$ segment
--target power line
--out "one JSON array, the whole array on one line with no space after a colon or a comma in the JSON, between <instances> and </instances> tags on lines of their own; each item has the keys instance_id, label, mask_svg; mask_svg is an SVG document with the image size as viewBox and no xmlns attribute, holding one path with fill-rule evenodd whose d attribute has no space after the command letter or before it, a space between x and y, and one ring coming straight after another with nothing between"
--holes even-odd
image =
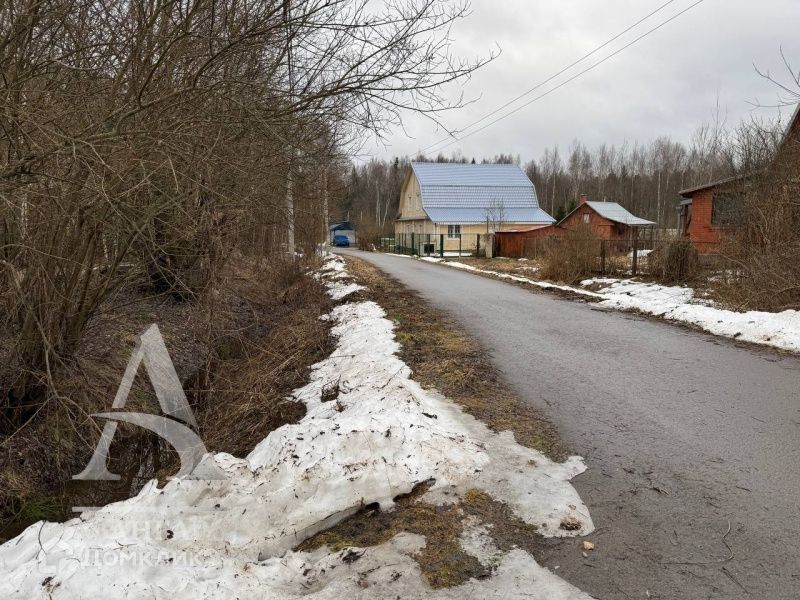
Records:
<instances>
[{"instance_id":1,"label":"power line","mask_svg":"<svg viewBox=\"0 0 800 600\"><path fill-rule=\"evenodd\" d=\"M531 88L487 114L463 128L458 134L462 134L476 125L482 122L501 111L507 107L537 90L551 81L595 54L671 4L676 0L668 0L668 1L602 44L598 46L569 65L565 67L550 77ZM448 136L437 142L419 151L422 153L426 152L444 142L449 141L452 136Z\"/></svg>"},{"instance_id":2,"label":"power line","mask_svg":"<svg viewBox=\"0 0 800 600\"><path fill-rule=\"evenodd\" d=\"M648 36L662 28L705 1L706 0L697 0L697 1L633 40L611 54L544 93L534 98L478 129L460 137L453 135L438 142L421 151L423 153L439 145L446 140L450 142L437 149L439 152L484 130L518 112L598 67ZM575 65L582 61L624 34L623 32L564 69L557 74L518 97L466 127L466 130L494 115L519 99L545 84ZM646 17L640 20L637 25L671 3L670 1ZM626 32L637 26L633 25L626 30Z\"/></svg>"}]
</instances>

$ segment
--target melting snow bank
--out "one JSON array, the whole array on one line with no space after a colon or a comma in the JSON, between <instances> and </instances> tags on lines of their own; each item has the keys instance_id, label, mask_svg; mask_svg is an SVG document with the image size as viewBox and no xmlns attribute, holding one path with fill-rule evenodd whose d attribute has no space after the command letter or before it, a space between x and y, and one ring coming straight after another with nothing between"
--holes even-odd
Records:
<instances>
[{"instance_id":1,"label":"melting snow bank","mask_svg":"<svg viewBox=\"0 0 800 600\"><path fill-rule=\"evenodd\" d=\"M528 284L545 289L555 289L570 292L582 296L598 299L602 296L593 292L570 286L556 284L548 282L496 271L480 269L468 264L448 260L445 264L449 266L465 270L491 275L499 278ZM431 262L442 262L435 259Z\"/></svg>"},{"instance_id":2,"label":"melting snow bank","mask_svg":"<svg viewBox=\"0 0 800 600\"><path fill-rule=\"evenodd\" d=\"M228 477L220 481L175 479L159 490L152 481L137 496L60 524L39 522L0 547L0 598L161 598L169 600L207 598L256 598L427 597L454 598L491 596L576 599L589 597L537 564L529 554L515 550L499 558L494 577L435 592L429 588L412 557L426 542L422 537L402 533L383 545L369 548L355 564L324 547L309 553L292 551L298 543L373 502L389 510L396 496L410 492L420 481L436 480L426 496L427 501L452 502L453 495L475 487L508 504L521 519L537 525L544 536L567 535L558 525L569 516L581 523L575 535L589 533L593 528L589 514L569 480L586 468L577 456L559 465L538 452L517 445L509 431L498 435L439 395L424 390L410 378L410 369L398 357L393 325L374 302L354 302L337 306L329 316L337 344L332 356L313 366L310 383L292 394L308 407L302 421L274 430L244 460L224 453L206 455L199 469L213 461ZM320 274L333 298L344 298L356 288L343 277L344 262L331 257ZM475 531L465 549L477 547ZM339 390L337 399L323 402L332 395L330 389Z\"/></svg>"},{"instance_id":3,"label":"melting snow bank","mask_svg":"<svg viewBox=\"0 0 800 600\"><path fill-rule=\"evenodd\" d=\"M792 310L774 313L756 311L736 312L713 307L706 301L695 299L692 288L665 286L627 280L597 278L583 281L581 285L586 286L599 284L603 286L597 292L602 298L600 305L623 310L636 310L668 319L692 324L714 334L793 351L800 352L800 312Z\"/></svg>"},{"instance_id":4,"label":"melting snow bank","mask_svg":"<svg viewBox=\"0 0 800 600\"><path fill-rule=\"evenodd\" d=\"M690 288L610 278L595 278L582 281L581 286L602 286L595 291L538 280L497 271L481 269L468 264L434 258L422 258L430 262L439 262L451 267L490 275L546 289L555 289L572 293L599 301L599 305L620 310L635 310L670 320L691 324L713 334L800 353L800 311L791 310L775 313L757 311L737 312L714 307L706 300L695 298L695 291Z\"/></svg>"}]
</instances>

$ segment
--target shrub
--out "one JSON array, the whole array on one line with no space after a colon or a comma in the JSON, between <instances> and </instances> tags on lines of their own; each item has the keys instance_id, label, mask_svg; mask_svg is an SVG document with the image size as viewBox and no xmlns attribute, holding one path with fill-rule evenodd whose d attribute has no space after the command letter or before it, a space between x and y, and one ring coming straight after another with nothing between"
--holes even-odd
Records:
<instances>
[{"instance_id":1,"label":"shrub","mask_svg":"<svg viewBox=\"0 0 800 600\"><path fill-rule=\"evenodd\" d=\"M737 308L768 310L800 309L800 188L800 135L787 139L773 164L758 176L746 181L739 191L743 198L744 224L724 240L721 249L722 256L730 265L717 287L721 297Z\"/></svg>"},{"instance_id":2,"label":"shrub","mask_svg":"<svg viewBox=\"0 0 800 600\"><path fill-rule=\"evenodd\" d=\"M361 224L358 229L358 247L362 250L372 251L374 249L380 249L381 245L381 238L386 237L390 237L394 235L390 228L384 227L374 224Z\"/></svg>"},{"instance_id":3,"label":"shrub","mask_svg":"<svg viewBox=\"0 0 800 600\"><path fill-rule=\"evenodd\" d=\"M593 274L600 252L600 240L589 227L582 227L571 232L564 237L548 239L543 245L542 276L545 278L570 283L574 283Z\"/></svg>"},{"instance_id":4,"label":"shrub","mask_svg":"<svg viewBox=\"0 0 800 600\"><path fill-rule=\"evenodd\" d=\"M648 262L652 276L662 282L669 283L687 281L697 276L699 262L698 254L691 241L685 238L679 238L661 243L648 255Z\"/></svg>"}]
</instances>

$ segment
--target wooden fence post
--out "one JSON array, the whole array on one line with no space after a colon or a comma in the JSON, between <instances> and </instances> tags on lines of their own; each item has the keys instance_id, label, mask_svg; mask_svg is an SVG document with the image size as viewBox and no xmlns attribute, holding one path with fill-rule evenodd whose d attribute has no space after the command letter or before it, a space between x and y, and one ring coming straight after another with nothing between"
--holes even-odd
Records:
<instances>
[{"instance_id":1,"label":"wooden fence post","mask_svg":"<svg viewBox=\"0 0 800 600\"><path fill-rule=\"evenodd\" d=\"M606 240L601 240L601 275L605 276L606 264Z\"/></svg>"},{"instance_id":2,"label":"wooden fence post","mask_svg":"<svg viewBox=\"0 0 800 600\"><path fill-rule=\"evenodd\" d=\"M632 270L632 276L637 276L638 260L638 234L633 239L633 247Z\"/></svg>"}]
</instances>

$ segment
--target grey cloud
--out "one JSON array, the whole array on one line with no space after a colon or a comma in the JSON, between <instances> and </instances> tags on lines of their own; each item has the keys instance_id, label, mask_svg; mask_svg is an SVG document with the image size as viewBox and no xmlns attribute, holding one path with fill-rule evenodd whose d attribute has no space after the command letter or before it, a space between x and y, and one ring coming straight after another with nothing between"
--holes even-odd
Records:
<instances>
[{"instance_id":1,"label":"grey cloud","mask_svg":"<svg viewBox=\"0 0 800 600\"><path fill-rule=\"evenodd\" d=\"M780 48L800 70L800 3L795 0L707 0L699 6L591 72L491 128L444 150L446 154L459 150L469 157L491 156L503 152L534 159L549 145L568 146L575 137L592 146L603 142L648 141L663 134L686 141L697 124L711 119L718 99L730 125L752 114L768 118L778 115L775 109L752 110L751 102L776 103L777 87L757 75L752 64L784 78ZM462 90L468 98L480 98L474 104L442 116L448 127L459 129L562 68L663 3L663 1L597 0L532 1L528 0L473 0L473 14L454 29L455 52L466 57L487 52L496 45L502 48L502 55L463 84L446 90L454 99ZM426 118L408 115L404 128L416 139L411 139L399 128L388 136L389 148L374 143L366 145L366 153L381 157L412 154L444 137ZM679 0L636 30L640 33L690 4L693 0ZM579 70L612 50L605 50L575 69Z\"/></svg>"}]
</instances>

